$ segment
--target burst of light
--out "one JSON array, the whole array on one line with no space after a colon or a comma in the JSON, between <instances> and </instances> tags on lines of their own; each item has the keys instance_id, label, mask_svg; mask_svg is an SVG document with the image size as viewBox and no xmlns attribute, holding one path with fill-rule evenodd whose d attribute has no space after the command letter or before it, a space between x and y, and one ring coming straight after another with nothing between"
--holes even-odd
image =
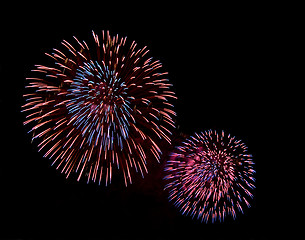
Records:
<instances>
[{"instance_id":1,"label":"burst of light","mask_svg":"<svg viewBox=\"0 0 305 240\"><path fill-rule=\"evenodd\" d=\"M215 131L210 130L194 135L187 139L173 151L165 167L166 176L164 178L166 182L165 188L168 192L170 201L185 215L189 215L204 222L208 222L223 221L226 216L231 215L235 220L237 211L243 212L245 206L250 207L250 201L253 196L253 192L255 180L254 175L255 171L252 156L248 153L246 145L229 134L230 135L226 135L223 130L220 134Z\"/></svg>"},{"instance_id":2,"label":"burst of light","mask_svg":"<svg viewBox=\"0 0 305 240\"><path fill-rule=\"evenodd\" d=\"M148 47L138 48L135 42L128 43L127 38L119 38L118 35L112 36L107 32L102 31L102 37L92 31L94 40L91 45L74 37L75 45L63 39L61 49L53 49L52 54L46 53L51 59L50 65L35 65L34 77L27 78L25 101L22 111L26 113L26 121L23 123L31 125L32 139L37 141L39 151L44 151L44 156L53 160L53 165L68 177L73 172L77 173L77 181L85 174L89 180L100 182L105 175L106 185L111 182L113 167L117 167L123 173L125 185L132 182L132 169L144 175L147 171L147 161L154 159L159 161L162 150L159 143L164 140L171 143L171 131L175 127L173 118L175 114L171 100L177 97L170 89L171 85L166 77L167 73L162 71L162 63L150 57Z\"/></svg>"}]
</instances>

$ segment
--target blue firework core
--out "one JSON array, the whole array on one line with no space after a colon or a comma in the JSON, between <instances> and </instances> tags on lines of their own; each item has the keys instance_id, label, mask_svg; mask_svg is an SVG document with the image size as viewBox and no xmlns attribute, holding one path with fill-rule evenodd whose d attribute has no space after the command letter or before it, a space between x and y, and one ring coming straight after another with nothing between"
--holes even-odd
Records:
<instances>
[{"instance_id":1,"label":"blue firework core","mask_svg":"<svg viewBox=\"0 0 305 240\"><path fill-rule=\"evenodd\" d=\"M92 139L97 139L100 137L98 136L93 137L93 135L100 135L101 132L105 133L102 137L104 138L103 145L105 150L113 150L113 145L118 144L122 150L122 141L128 137L128 132L130 124L133 120L130 116L130 97L127 93L127 88L124 82L116 75L118 75L114 70L110 71L107 66L103 69L97 62L89 62L78 68L73 82L68 90L69 94L66 95L70 98L66 103L66 105L72 120L76 115L77 117L72 123L79 129L85 130L83 134L84 136L86 131L91 132L87 140L89 145Z\"/></svg>"}]
</instances>

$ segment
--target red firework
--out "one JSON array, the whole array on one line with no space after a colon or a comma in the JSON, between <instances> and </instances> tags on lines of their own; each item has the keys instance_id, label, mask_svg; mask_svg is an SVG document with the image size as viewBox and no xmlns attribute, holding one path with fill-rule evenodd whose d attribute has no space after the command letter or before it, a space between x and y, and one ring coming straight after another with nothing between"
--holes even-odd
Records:
<instances>
[{"instance_id":1,"label":"red firework","mask_svg":"<svg viewBox=\"0 0 305 240\"><path fill-rule=\"evenodd\" d=\"M232 215L235 220L236 215L236 210L243 212L243 206L250 207L249 198L253 198L253 192L255 179L253 175L255 174L254 165L251 155L247 153L247 148L244 143L229 134L228 136L222 131L221 135L215 131L209 130L188 138L181 146L176 147L165 167L166 176L164 178L167 182L165 189L169 190L169 200L173 202L175 206L179 208L183 215L190 215L199 219L205 222L218 220L223 222L225 215Z\"/></svg>"},{"instance_id":2,"label":"red firework","mask_svg":"<svg viewBox=\"0 0 305 240\"><path fill-rule=\"evenodd\" d=\"M146 47L138 48L136 42L128 43L126 38L113 37L103 31L101 38L92 31L94 40L91 45L74 37L75 41L74 45L65 40L62 41L62 49L54 49L51 54L45 54L53 60L51 66L35 65L33 72L38 75L27 79L26 89L28 93L24 95L26 102L23 107L27 119L23 124L31 124L32 139L37 141L39 151L44 151L44 156L53 159L53 163L68 177L71 173L76 172L79 180L83 175L87 175L88 180L101 182L102 176L105 176L106 185L111 182L113 165L119 168L123 174L125 183L132 183L131 169L139 170L143 177L147 171L147 160L153 158L159 161L162 151L160 147L160 141L165 140L170 143L171 130L175 127L173 119L175 115L170 99L176 98L170 89L171 85L166 77L167 73L162 71L162 65L159 61L147 56L149 51Z\"/></svg>"}]
</instances>

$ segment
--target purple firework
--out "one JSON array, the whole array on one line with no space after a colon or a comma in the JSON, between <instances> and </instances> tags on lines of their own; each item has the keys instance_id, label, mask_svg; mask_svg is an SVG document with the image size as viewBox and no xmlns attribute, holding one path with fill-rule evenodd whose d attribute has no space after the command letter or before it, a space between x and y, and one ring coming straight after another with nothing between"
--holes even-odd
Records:
<instances>
[{"instance_id":1,"label":"purple firework","mask_svg":"<svg viewBox=\"0 0 305 240\"><path fill-rule=\"evenodd\" d=\"M169 200L173 202L176 207L179 208L182 214L189 215L205 222L223 221L226 215L232 215L235 220L236 217L236 210L243 212L244 206L250 207L249 198L253 198L253 192L255 180L254 175L255 171L251 155L247 153L247 148L244 143L230 135L226 135L223 130L220 134L215 131L209 130L190 137L173 151L165 167L165 175L166 184L165 188L169 193Z\"/></svg>"},{"instance_id":2,"label":"purple firework","mask_svg":"<svg viewBox=\"0 0 305 240\"><path fill-rule=\"evenodd\" d=\"M112 37L109 33L102 31L102 38L92 31L94 41L90 44L73 37L76 43L72 44L65 40L62 41L62 49L53 49L52 53L45 54L52 59L49 66L35 65L35 77L27 78L26 88L28 93L24 95L26 102L23 107L27 119L24 124L31 124L32 139L38 141L38 149L44 151L44 156L53 159L53 163L68 177L71 173L76 172L79 180L85 174L89 180L101 182L102 176L105 176L106 186L111 180L114 165L120 170L124 177L125 184L132 183L131 170L139 171L143 175L147 171L147 159L154 159L159 160L162 152L160 145L163 140L171 143L171 131L175 127L173 118L175 114L171 100L176 97L170 89L171 85L166 77L167 73L162 71L162 65L159 61L147 56L149 51L146 47L138 48L135 42L128 43L127 38L119 38L118 35Z\"/></svg>"}]
</instances>

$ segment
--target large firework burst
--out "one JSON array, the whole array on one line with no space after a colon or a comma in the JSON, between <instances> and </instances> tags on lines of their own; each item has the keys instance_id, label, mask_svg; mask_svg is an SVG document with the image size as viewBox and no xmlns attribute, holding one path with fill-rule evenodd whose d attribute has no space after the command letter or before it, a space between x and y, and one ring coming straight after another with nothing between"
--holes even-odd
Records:
<instances>
[{"instance_id":1,"label":"large firework burst","mask_svg":"<svg viewBox=\"0 0 305 240\"><path fill-rule=\"evenodd\" d=\"M225 215L232 215L235 220L236 215L236 210L243 212L244 205L250 207L249 198L253 198L253 192L255 180L254 175L255 171L251 155L247 153L247 148L244 143L230 135L226 135L223 130L219 135L216 131L209 130L192 136L185 141L173 151L165 167L166 174L165 179L167 182L165 187L169 192L169 200L173 202L175 206L179 208L183 214L195 217L205 222L218 220L223 222Z\"/></svg>"},{"instance_id":2,"label":"large firework burst","mask_svg":"<svg viewBox=\"0 0 305 240\"><path fill-rule=\"evenodd\" d=\"M38 141L38 149L44 151L44 156L53 159L53 163L68 177L72 172L77 172L78 180L85 174L89 180L101 182L102 176L105 176L106 185L111 182L113 166L119 168L123 174L125 183L132 183L131 169L141 172L142 176L147 170L147 160L154 157L158 162L162 151L159 146L162 139L170 143L171 131L174 127L173 117L175 113L170 100L175 97L166 78L167 73L162 71L162 65L159 61L147 56L149 51L146 47L139 49L134 41L128 44L126 38L119 38L118 35L111 37L109 33L102 31L102 38L92 31L94 40L91 45L74 37L75 43L74 45L65 40L62 41L62 50L54 49L51 54L46 53L51 59L51 66L36 65L33 71L38 75L27 79L27 92L24 96L27 102L23 106L27 119L23 124L31 124L32 139Z\"/></svg>"}]
</instances>

